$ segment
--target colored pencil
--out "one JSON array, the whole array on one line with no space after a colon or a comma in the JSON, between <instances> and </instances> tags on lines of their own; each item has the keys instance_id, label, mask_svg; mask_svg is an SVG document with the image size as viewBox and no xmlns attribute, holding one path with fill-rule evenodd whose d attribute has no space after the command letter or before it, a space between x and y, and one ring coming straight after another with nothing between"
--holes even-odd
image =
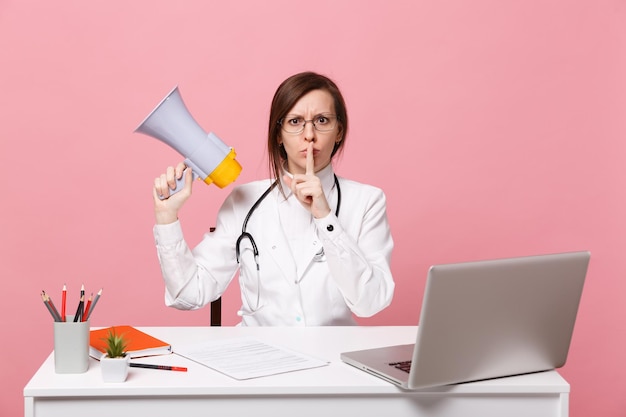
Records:
<instances>
[{"instance_id":1,"label":"colored pencil","mask_svg":"<svg viewBox=\"0 0 626 417\"><path fill-rule=\"evenodd\" d=\"M86 312L87 316L87 319L89 319L102 293L102 289L100 289L92 303L88 312Z\"/></svg>"},{"instance_id":2,"label":"colored pencil","mask_svg":"<svg viewBox=\"0 0 626 417\"><path fill-rule=\"evenodd\" d=\"M62 321L62 318L55 306L52 300L48 294L43 291L42 292L46 298L46 302L48 303L52 310L56 319L58 319L55 321Z\"/></svg>"},{"instance_id":3,"label":"colored pencil","mask_svg":"<svg viewBox=\"0 0 626 417\"><path fill-rule=\"evenodd\" d=\"M80 314L79 321L81 321L83 317L84 313L84 309L85 299L84 294L85 296L85 291L84 284L82 284L81 287L80 293L81 297L80 310Z\"/></svg>"},{"instance_id":4,"label":"colored pencil","mask_svg":"<svg viewBox=\"0 0 626 417\"><path fill-rule=\"evenodd\" d=\"M61 318L64 323L66 320L66 314L67 294L67 289L66 284L63 285L62 296L62 305Z\"/></svg>"},{"instance_id":5,"label":"colored pencil","mask_svg":"<svg viewBox=\"0 0 626 417\"><path fill-rule=\"evenodd\" d=\"M139 363L130 363L130 367L143 368L152 369L165 370L176 371L187 372L187 368L185 367L170 366L164 365L145 364Z\"/></svg>"},{"instance_id":6,"label":"colored pencil","mask_svg":"<svg viewBox=\"0 0 626 417\"><path fill-rule=\"evenodd\" d=\"M56 322L60 321L60 317L58 316L58 312L56 315L52 307L47 299L47 297L44 290L41 293L42 301L43 301L54 320Z\"/></svg>"},{"instance_id":7,"label":"colored pencil","mask_svg":"<svg viewBox=\"0 0 626 417\"><path fill-rule=\"evenodd\" d=\"M83 294L80 298L80 299L74 318L73 322L78 322L81 318L83 313L84 297L84 295Z\"/></svg>"},{"instance_id":8,"label":"colored pencil","mask_svg":"<svg viewBox=\"0 0 626 417\"><path fill-rule=\"evenodd\" d=\"M82 320L84 323L88 318L88 313L90 309L90 307L92 303L93 294L91 294L86 304L83 315Z\"/></svg>"}]
</instances>

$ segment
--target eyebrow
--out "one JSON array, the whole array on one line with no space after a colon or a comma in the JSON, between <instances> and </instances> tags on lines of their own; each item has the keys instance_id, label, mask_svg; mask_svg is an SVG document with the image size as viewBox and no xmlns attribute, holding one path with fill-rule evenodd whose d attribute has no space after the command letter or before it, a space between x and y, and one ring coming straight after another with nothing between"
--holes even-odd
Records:
<instances>
[{"instance_id":1,"label":"eyebrow","mask_svg":"<svg viewBox=\"0 0 626 417\"><path fill-rule=\"evenodd\" d=\"M321 112L314 115L313 118L321 116L325 116L334 115L334 113L330 111L325 111L327 112ZM288 114L284 117L287 118L304 118L304 116L297 114Z\"/></svg>"}]
</instances>

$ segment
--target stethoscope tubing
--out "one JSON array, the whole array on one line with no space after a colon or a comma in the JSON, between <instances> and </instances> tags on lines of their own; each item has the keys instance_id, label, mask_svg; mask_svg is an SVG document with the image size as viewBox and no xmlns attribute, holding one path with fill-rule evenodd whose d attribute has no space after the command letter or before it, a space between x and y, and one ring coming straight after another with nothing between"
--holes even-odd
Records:
<instances>
[{"instance_id":1,"label":"stethoscope tubing","mask_svg":"<svg viewBox=\"0 0 626 417\"><path fill-rule=\"evenodd\" d=\"M247 225L251 216L261 203L271 192L277 185L280 179L276 179L257 200L251 207L246 216L242 225L242 232L236 241L236 257L237 263L240 263L240 247L241 243L244 239L248 239L252 247L254 257L256 266L257 280L258 290L257 295L256 306L253 310L247 295L244 290L244 296L251 310L250 314L254 314L259 310L260 294L260 276L259 253L258 247L252 235L247 232ZM341 204L341 191L338 179L336 175L334 175L334 181L337 191L337 204L335 212L335 216L339 215Z\"/></svg>"},{"instance_id":2,"label":"stethoscope tubing","mask_svg":"<svg viewBox=\"0 0 626 417\"><path fill-rule=\"evenodd\" d=\"M251 216L260 204L277 185L279 180L277 178L264 192L251 207L246 216L242 225L242 232L236 242L236 259L239 264L240 257L240 246L242 239L248 238L252 246L255 259L257 263L257 270L258 268L258 248L251 234L246 231L249 220ZM341 191L338 179L336 175L334 175L334 180L337 191L337 204L335 214L338 217L341 205Z\"/></svg>"}]
</instances>

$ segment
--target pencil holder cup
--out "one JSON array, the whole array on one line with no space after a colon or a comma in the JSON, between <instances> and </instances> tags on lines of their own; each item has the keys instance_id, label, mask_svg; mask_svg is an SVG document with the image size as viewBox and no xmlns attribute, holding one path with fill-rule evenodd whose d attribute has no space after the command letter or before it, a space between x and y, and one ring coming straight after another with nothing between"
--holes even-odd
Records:
<instances>
[{"instance_id":1,"label":"pencil holder cup","mask_svg":"<svg viewBox=\"0 0 626 417\"><path fill-rule=\"evenodd\" d=\"M86 372L89 366L89 335L90 327L89 320L76 322L73 321L73 316L67 316L67 322L54 322L54 350L55 372L60 374L77 373L82 373Z\"/></svg>"}]
</instances>

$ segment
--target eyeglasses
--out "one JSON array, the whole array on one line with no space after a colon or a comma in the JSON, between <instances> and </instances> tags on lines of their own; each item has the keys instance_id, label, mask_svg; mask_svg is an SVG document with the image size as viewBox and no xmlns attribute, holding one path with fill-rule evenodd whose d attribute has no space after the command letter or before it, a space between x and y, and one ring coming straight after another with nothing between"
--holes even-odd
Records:
<instances>
[{"instance_id":1,"label":"eyeglasses","mask_svg":"<svg viewBox=\"0 0 626 417\"><path fill-rule=\"evenodd\" d=\"M337 115L323 114L316 116L311 120L305 120L304 118L297 116L287 116L278 122L286 133L294 134L298 134L304 131L306 124L307 123L311 122L315 130L319 132L328 132L333 130L337 124Z\"/></svg>"}]
</instances>

